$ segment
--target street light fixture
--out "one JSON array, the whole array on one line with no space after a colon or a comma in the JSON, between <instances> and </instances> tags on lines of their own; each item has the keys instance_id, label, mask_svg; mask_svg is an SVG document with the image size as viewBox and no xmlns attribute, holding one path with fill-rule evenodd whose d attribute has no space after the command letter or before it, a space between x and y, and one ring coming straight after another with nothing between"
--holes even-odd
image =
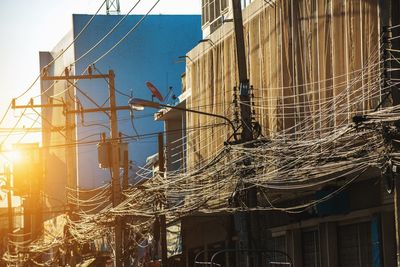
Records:
<instances>
[{"instance_id":1,"label":"street light fixture","mask_svg":"<svg viewBox=\"0 0 400 267\"><path fill-rule=\"evenodd\" d=\"M231 127L233 131L233 135L236 140L236 133L237 129L231 120L224 116L217 114L209 113L191 109L183 108L180 107L163 104L157 102L149 101L144 99L136 98L131 98L129 101L129 106L134 110L141 110L145 108L143 107L148 107L157 109L164 108L169 108L183 111L188 112L215 117L225 120Z\"/></svg>"}]
</instances>

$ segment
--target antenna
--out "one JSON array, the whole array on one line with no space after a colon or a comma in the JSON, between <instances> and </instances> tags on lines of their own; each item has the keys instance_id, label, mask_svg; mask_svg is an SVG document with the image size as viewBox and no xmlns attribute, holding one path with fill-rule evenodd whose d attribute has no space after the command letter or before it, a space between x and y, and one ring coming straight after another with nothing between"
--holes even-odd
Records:
<instances>
[{"instance_id":1,"label":"antenna","mask_svg":"<svg viewBox=\"0 0 400 267\"><path fill-rule=\"evenodd\" d=\"M170 97L172 97L172 101L173 100L175 101L177 98L173 91L173 87L171 86L169 86L167 95L166 96L164 99L165 99L165 102L168 102Z\"/></svg>"},{"instance_id":2,"label":"antenna","mask_svg":"<svg viewBox=\"0 0 400 267\"><path fill-rule=\"evenodd\" d=\"M155 97L162 102L164 101L164 99L160 92L159 91L152 83L148 81L147 83L146 81L146 85L151 92L152 93L152 97Z\"/></svg>"},{"instance_id":3,"label":"antenna","mask_svg":"<svg viewBox=\"0 0 400 267\"><path fill-rule=\"evenodd\" d=\"M106 5L106 13L107 15L114 14L119 15L120 13L120 5L119 0L107 0Z\"/></svg>"}]
</instances>

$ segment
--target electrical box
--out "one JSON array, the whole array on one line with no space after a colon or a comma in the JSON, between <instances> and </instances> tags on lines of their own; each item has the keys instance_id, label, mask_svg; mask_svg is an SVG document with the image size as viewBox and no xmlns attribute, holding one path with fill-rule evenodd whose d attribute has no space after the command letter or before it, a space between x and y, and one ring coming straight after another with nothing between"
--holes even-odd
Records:
<instances>
[{"instance_id":1,"label":"electrical box","mask_svg":"<svg viewBox=\"0 0 400 267\"><path fill-rule=\"evenodd\" d=\"M119 146L119 163L121 168L125 167L124 166L124 156L125 152L128 152L128 161L129 159L129 154L128 143L120 143Z\"/></svg>"},{"instance_id":2,"label":"electrical box","mask_svg":"<svg viewBox=\"0 0 400 267\"><path fill-rule=\"evenodd\" d=\"M97 147L98 151L98 158L99 168L104 168L102 169L109 168L110 168L111 163L110 165L111 157L109 156L111 153L111 144L108 142L100 142L102 143L98 143Z\"/></svg>"},{"instance_id":3,"label":"electrical box","mask_svg":"<svg viewBox=\"0 0 400 267\"><path fill-rule=\"evenodd\" d=\"M110 142L102 142L97 145L98 151L98 159L99 167L104 169L105 168L110 168L111 166L111 146ZM119 158L119 166L123 169L124 157L125 152L128 152L128 143L119 143L119 154L118 152Z\"/></svg>"}]
</instances>

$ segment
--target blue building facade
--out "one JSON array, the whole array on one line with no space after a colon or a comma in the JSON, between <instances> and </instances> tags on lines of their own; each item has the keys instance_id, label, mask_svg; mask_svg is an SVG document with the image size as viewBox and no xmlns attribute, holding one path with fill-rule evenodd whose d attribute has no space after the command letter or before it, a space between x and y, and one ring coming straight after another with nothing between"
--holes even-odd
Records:
<instances>
[{"instance_id":1,"label":"blue building facade","mask_svg":"<svg viewBox=\"0 0 400 267\"><path fill-rule=\"evenodd\" d=\"M151 94L146 85L146 81L151 81L165 97L171 89L178 95L181 90L181 76L185 69L185 64L178 58L184 55L201 40L201 19L199 15L150 15L140 22L142 15L128 15L118 27L114 26L124 17L120 15L104 15L96 16L87 28L80 34L93 15L73 15L73 30L50 52L40 52L40 66L44 67L61 53L64 53L48 69L48 75L60 75L65 67L70 68L71 72L77 75L84 73L89 65L95 63L93 73L106 73L110 70L114 70L117 101L117 106L127 106L130 95L151 100ZM78 115L72 119L76 127L73 137L79 145L75 148L71 148L76 158L76 172L77 186L84 188L92 188L100 186L110 180L109 170L98 168L97 147L91 141L98 140L103 131L109 138L109 119L105 113L88 113L82 116ZM153 117L155 110L149 109L135 114L133 121L136 131L132 127L130 111L118 111L118 122L119 130L129 143L129 156L136 166L143 165L147 157L157 152L157 139L148 134L164 130L162 123L155 123ZM47 103L50 96L54 100L69 102L71 108L95 108L99 106L109 106L108 100L109 94L107 81L100 79L76 81L76 88L70 88L70 84L63 82L52 84L42 81L42 103ZM71 186L67 181L67 168L65 150L50 147L64 143L66 138L55 132L49 131L43 134L43 145L49 147L46 152L51 160L47 163L47 192L56 187L59 192L61 183ZM47 122L43 122L43 127L65 126L65 116L61 108L42 109L42 114ZM72 47L65 52L64 51L73 40L75 41ZM119 45L112 49L122 38L123 40ZM107 37L103 38L110 31Z\"/></svg>"}]
</instances>

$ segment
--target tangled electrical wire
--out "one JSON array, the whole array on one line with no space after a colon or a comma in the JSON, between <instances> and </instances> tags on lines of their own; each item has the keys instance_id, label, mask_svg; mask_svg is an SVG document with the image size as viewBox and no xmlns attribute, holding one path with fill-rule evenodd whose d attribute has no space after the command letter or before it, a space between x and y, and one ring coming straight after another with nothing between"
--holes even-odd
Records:
<instances>
[{"instance_id":1,"label":"tangled electrical wire","mask_svg":"<svg viewBox=\"0 0 400 267\"><path fill-rule=\"evenodd\" d=\"M255 210L276 210L292 213L302 212L333 197L364 176L369 170L374 169L386 172L389 165L400 165L400 155L394 147L400 145L400 132L397 125L400 120L400 105L376 109L382 100L382 93L399 86L400 82L391 81L385 87L381 87L380 72L379 50L375 50L363 68L352 72L352 78L337 84L323 88L327 92L336 89L339 93L318 102L319 108L317 112L311 110L304 112L305 118L298 118L296 112L281 114L275 110L275 120L294 118L296 123L292 126L283 129L272 135L264 136L250 142L232 145L228 143L221 145L216 140L226 135L225 126L214 129L214 135L209 145L217 147L216 152L203 160L198 164L191 164L186 168L154 175L151 163L138 169L135 182L131 187L123 192L124 200L114 208L110 201L111 189L109 184L94 190L85 198L83 193L69 188L68 200L77 208L65 217L64 228L60 231L47 232L37 240L22 242L10 242L17 248L37 255L73 242L83 244L106 236L111 238L117 217L130 218L124 225L136 247L146 246L146 240L153 238L152 226L160 215L165 215L169 223L194 213L233 212ZM315 199L305 203L282 206L282 194L293 192L306 194L321 188L334 182L338 187L335 191L319 199ZM245 199L245 192L254 186L258 189L258 205L250 208ZM277 101L277 96L271 96L254 100L253 106L259 109L271 110L276 108L268 106L269 101ZM176 155L194 154L202 150L205 145L191 146L180 145L181 152ZM305 107L316 104L306 98L305 93L296 95L305 98L295 104ZM9 263L20 261L20 256L7 253L2 257ZM187 144L191 136L185 136L180 141ZM258 90L280 90L283 88L260 88ZM206 135L198 139L201 145L203 138L210 137ZM290 103L277 108L278 110L291 105ZM284 100L293 96L278 97ZM391 60L398 59L393 54ZM306 83L304 87L313 85Z\"/></svg>"}]
</instances>

